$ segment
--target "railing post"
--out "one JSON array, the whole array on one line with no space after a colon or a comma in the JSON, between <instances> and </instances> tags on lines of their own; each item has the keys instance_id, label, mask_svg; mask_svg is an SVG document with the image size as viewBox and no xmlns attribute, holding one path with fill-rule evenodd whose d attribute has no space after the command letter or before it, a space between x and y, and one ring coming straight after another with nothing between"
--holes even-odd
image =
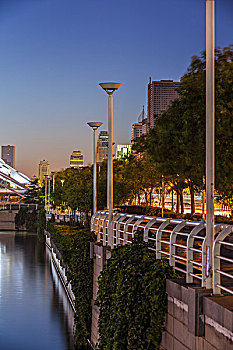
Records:
<instances>
[{"instance_id":1,"label":"railing post","mask_svg":"<svg viewBox=\"0 0 233 350\"><path fill-rule=\"evenodd\" d=\"M108 233L107 228L107 222L108 216L105 212L105 216L103 220L103 246L106 246L106 241L107 231Z\"/></svg>"},{"instance_id":2,"label":"railing post","mask_svg":"<svg viewBox=\"0 0 233 350\"><path fill-rule=\"evenodd\" d=\"M166 228L170 223L170 219L165 220L167 221L162 222L158 229L156 237L156 259L161 259L161 242L162 230Z\"/></svg>"},{"instance_id":3,"label":"railing post","mask_svg":"<svg viewBox=\"0 0 233 350\"><path fill-rule=\"evenodd\" d=\"M231 225L223 227L223 229L217 236L214 242L213 249L213 294L219 294L221 293L221 289L219 286L221 283L221 277L218 271L216 270L220 270L220 260L217 256L221 255L220 254L220 251L221 245L219 242L224 240L229 234L233 232L233 226Z\"/></svg>"},{"instance_id":4,"label":"railing post","mask_svg":"<svg viewBox=\"0 0 233 350\"><path fill-rule=\"evenodd\" d=\"M171 266L175 266L175 257L173 256L175 253L175 248L174 244L176 243L177 232L178 232L186 225L186 221L181 221L183 222L178 223L174 228L171 233L170 238L170 256L169 263Z\"/></svg>"},{"instance_id":5,"label":"railing post","mask_svg":"<svg viewBox=\"0 0 233 350\"><path fill-rule=\"evenodd\" d=\"M205 228L205 224L202 222L197 226L192 229L187 239L187 253L186 272L186 283L193 283L193 276L191 276L191 273L193 273L193 263L191 262L193 259L193 251L190 249L193 248L194 238L193 236L197 236L199 232L203 230ZM202 270L204 267L205 266L202 266Z\"/></svg>"},{"instance_id":6,"label":"railing post","mask_svg":"<svg viewBox=\"0 0 233 350\"><path fill-rule=\"evenodd\" d=\"M157 218L152 218L152 220L147 223L144 229L144 236L143 238L145 242L148 242L148 237L150 228L152 227L155 222L156 224Z\"/></svg>"}]
</instances>

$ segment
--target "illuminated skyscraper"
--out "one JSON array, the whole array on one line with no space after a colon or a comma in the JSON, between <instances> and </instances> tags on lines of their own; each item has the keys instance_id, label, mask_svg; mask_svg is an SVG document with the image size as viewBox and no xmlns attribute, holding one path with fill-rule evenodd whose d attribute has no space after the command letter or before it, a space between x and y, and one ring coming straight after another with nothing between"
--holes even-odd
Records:
<instances>
[{"instance_id":1,"label":"illuminated skyscraper","mask_svg":"<svg viewBox=\"0 0 233 350\"><path fill-rule=\"evenodd\" d=\"M84 165L84 159L83 154L79 151L73 151L70 157L70 167L76 168L83 167Z\"/></svg>"},{"instance_id":2,"label":"illuminated skyscraper","mask_svg":"<svg viewBox=\"0 0 233 350\"><path fill-rule=\"evenodd\" d=\"M108 155L108 132L106 131L100 131L99 136L97 142L97 163L100 164L105 159L107 159Z\"/></svg>"},{"instance_id":3,"label":"illuminated skyscraper","mask_svg":"<svg viewBox=\"0 0 233 350\"><path fill-rule=\"evenodd\" d=\"M14 168L15 168L15 146L8 145L6 146L2 146L2 154L1 158L10 166Z\"/></svg>"},{"instance_id":4,"label":"illuminated skyscraper","mask_svg":"<svg viewBox=\"0 0 233 350\"><path fill-rule=\"evenodd\" d=\"M154 126L154 119L157 117L170 106L171 102L179 97L177 90L180 86L181 82L174 82L173 80L169 80L151 81L151 77L148 86L148 99L147 118L147 122L148 130Z\"/></svg>"},{"instance_id":5,"label":"illuminated skyscraper","mask_svg":"<svg viewBox=\"0 0 233 350\"><path fill-rule=\"evenodd\" d=\"M40 160L39 167L39 178L40 182L44 182L43 181L45 177L45 176L49 176L50 170L50 166L48 162L49 161L42 160L41 162Z\"/></svg>"}]
</instances>

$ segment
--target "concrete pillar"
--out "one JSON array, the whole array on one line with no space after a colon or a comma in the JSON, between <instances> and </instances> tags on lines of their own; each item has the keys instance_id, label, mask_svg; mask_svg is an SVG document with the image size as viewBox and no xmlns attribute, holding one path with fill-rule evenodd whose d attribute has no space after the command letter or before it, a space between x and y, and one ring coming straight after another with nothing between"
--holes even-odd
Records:
<instances>
[{"instance_id":1,"label":"concrete pillar","mask_svg":"<svg viewBox=\"0 0 233 350\"><path fill-rule=\"evenodd\" d=\"M94 260L93 281L93 287L92 308L92 320L91 337L91 341L94 347L98 344L98 328L99 308L95 305L96 297L97 299L98 287L98 280L100 273L101 273L106 262L111 256L111 251L107 249L107 247L100 244L96 244L92 243L90 245L90 257Z\"/></svg>"}]
</instances>

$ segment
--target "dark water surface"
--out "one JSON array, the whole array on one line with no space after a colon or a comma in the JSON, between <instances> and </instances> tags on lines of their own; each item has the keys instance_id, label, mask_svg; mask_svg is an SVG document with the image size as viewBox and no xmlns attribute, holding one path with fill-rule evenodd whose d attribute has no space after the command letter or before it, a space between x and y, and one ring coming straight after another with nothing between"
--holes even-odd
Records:
<instances>
[{"instance_id":1,"label":"dark water surface","mask_svg":"<svg viewBox=\"0 0 233 350\"><path fill-rule=\"evenodd\" d=\"M0 232L0 350L64 350L73 349L73 313L63 288L58 278L50 261L50 253L43 243L39 241L36 234L13 232Z\"/></svg>"}]
</instances>

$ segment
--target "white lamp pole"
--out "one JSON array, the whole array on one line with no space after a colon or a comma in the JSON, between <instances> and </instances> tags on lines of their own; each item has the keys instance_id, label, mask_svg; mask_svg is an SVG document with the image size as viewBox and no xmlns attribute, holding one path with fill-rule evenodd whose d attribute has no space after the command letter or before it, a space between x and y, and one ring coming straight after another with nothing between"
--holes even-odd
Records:
<instances>
[{"instance_id":1,"label":"white lamp pole","mask_svg":"<svg viewBox=\"0 0 233 350\"><path fill-rule=\"evenodd\" d=\"M55 188L55 172L50 173L52 174L52 190L54 194Z\"/></svg>"},{"instance_id":2,"label":"white lamp pole","mask_svg":"<svg viewBox=\"0 0 233 350\"><path fill-rule=\"evenodd\" d=\"M107 205L109 213L108 237L108 245L113 248L113 234L112 230L113 208L113 93L123 85L120 83L100 83L99 85L106 91L109 96L108 99L108 134L109 138L108 147L108 166L107 189Z\"/></svg>"},{"instance_id":3,"label":"white lamp pole","mask_svg":"<svg viewBox=\"0 0 233 350\"><path fill-rule=\"evenodd\" d=\"M212 288L212 250L214 238L214 199L215 177L215 0L206 0L206 274L207 278L206 283L206 288Z\"/></svg>"},{"instance_id":4,"label":"white lamp pole","mask_svg":"<svg viewBox=\"0 0 233 350\"><path fill-rule=\"evenodd\" d=\"M104 123L100 122L90 122L86 123L93 129L93 215L96 213L97 209L97 136L96 138L97 129Z\"/></svg>"},{"instance_id":5,"label":"white lamp pole","mask_svg":"<svg viewBox=\"0 0 233 350\"><path fill-rule=\"evenodd\" d=\"M48 175L48 209L50 212L50 178Z\"/></svg>"},{"instance_id":6,"label":"white lamp pole","mask_svg":"<svg viewBox=\"0 0 233 350\"><path fill-rule=\"evenodd\" d=\"M49 175L45 175L45 211L47 211L47 194L48 196L47 191L47 176Z\"/></svg>"}]
</instances>

